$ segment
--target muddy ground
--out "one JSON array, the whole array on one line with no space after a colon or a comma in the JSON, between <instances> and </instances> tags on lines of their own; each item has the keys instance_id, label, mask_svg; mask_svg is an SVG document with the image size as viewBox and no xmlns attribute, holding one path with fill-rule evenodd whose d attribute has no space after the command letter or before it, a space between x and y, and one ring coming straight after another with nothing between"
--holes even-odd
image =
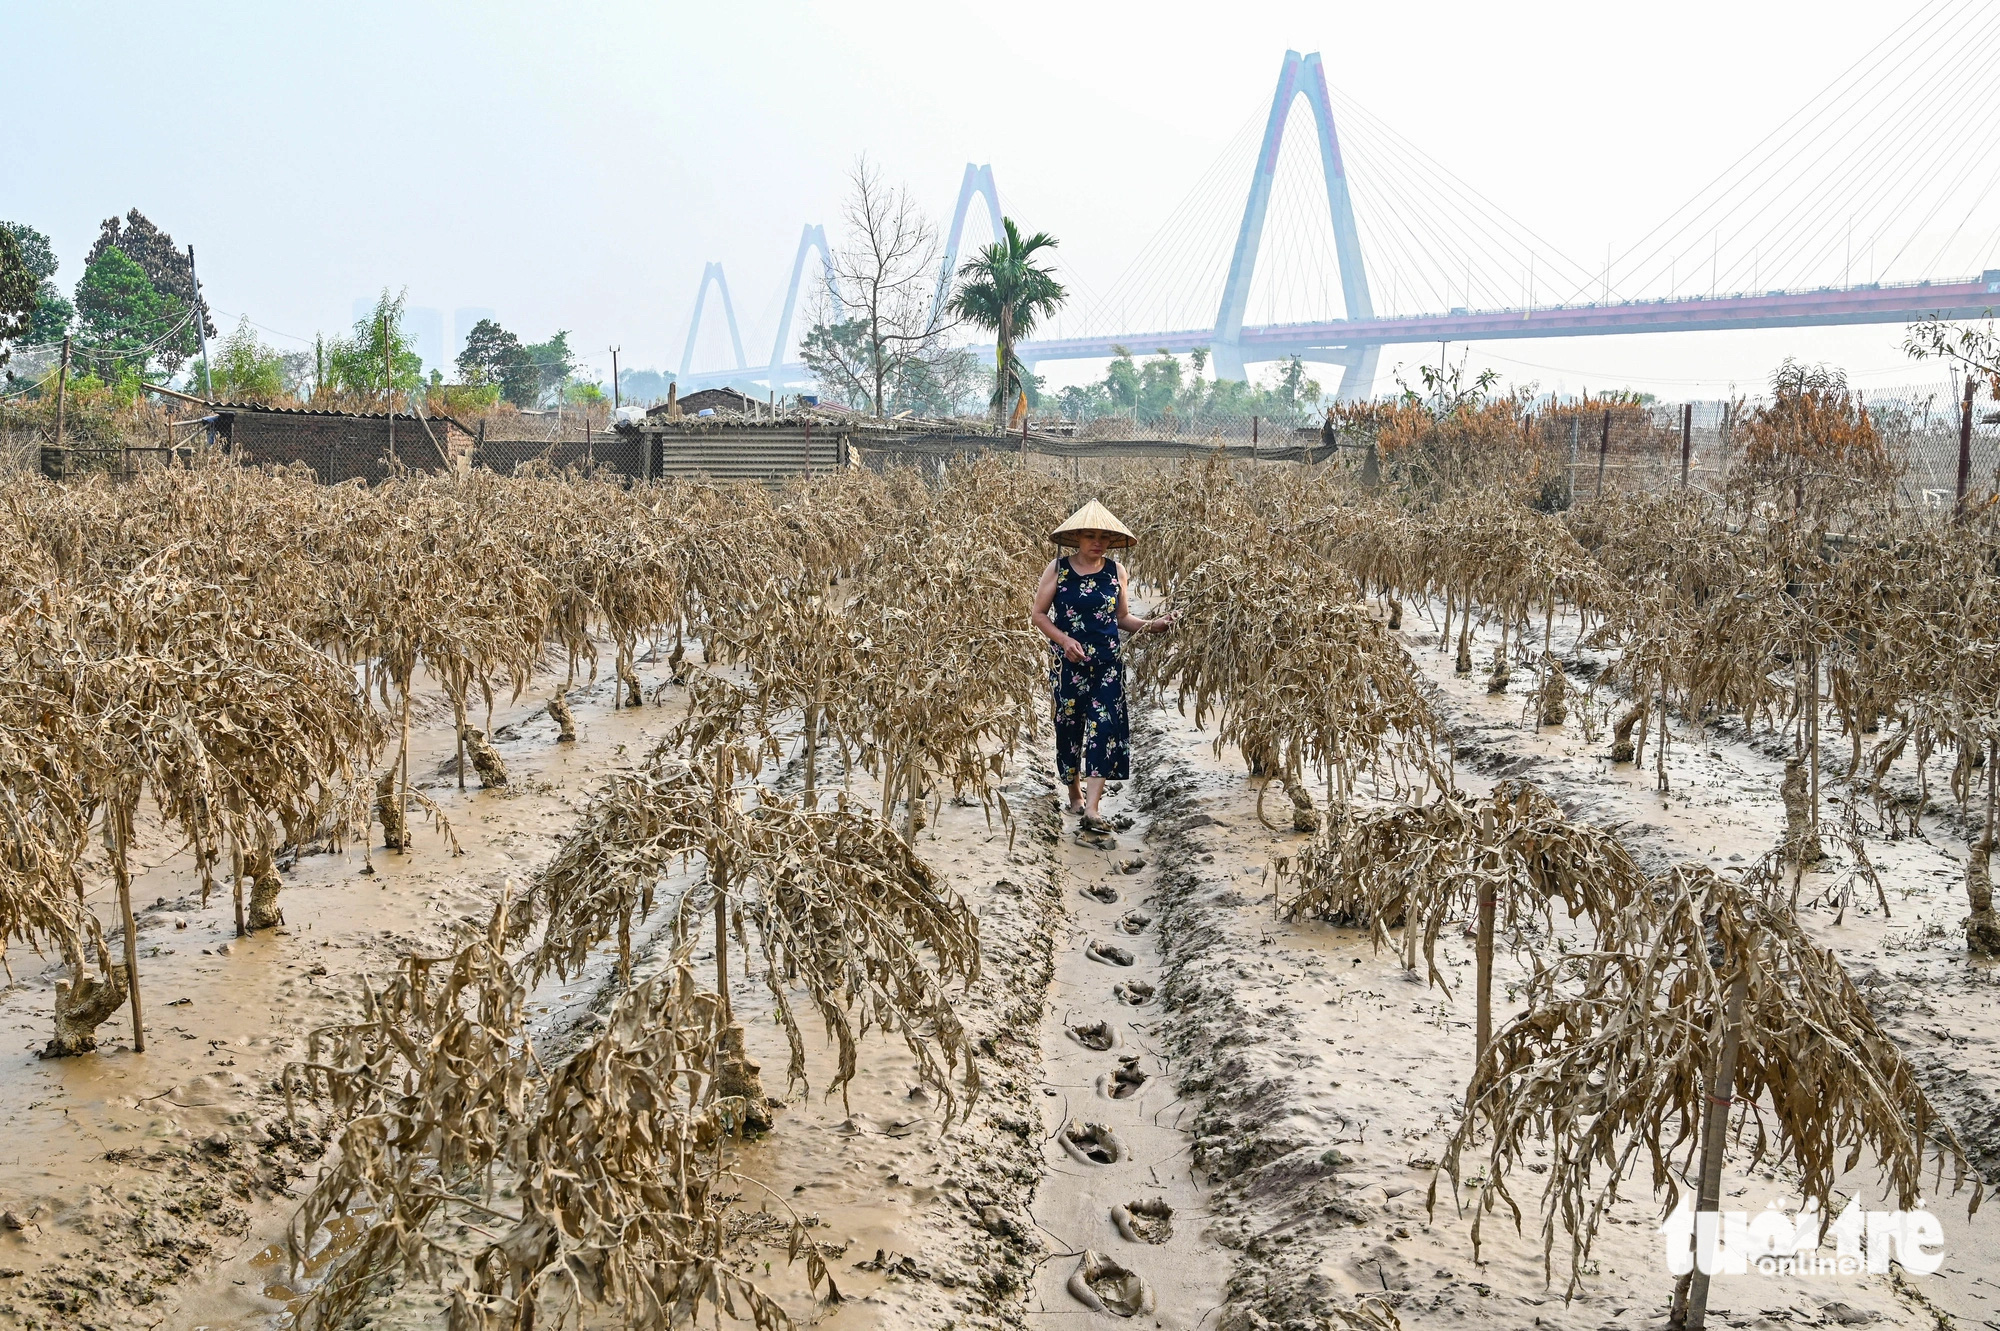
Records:
<instances>
[{"instance_id":1,"label":"muddy ground","mask_svg":"<svg viewBox=\"0 0 2000 1331\"><path fill-rule=\"evenodd\" d=\"M1427 986L1352 930L1278 920L1271 869L1303 836L1262 825L1240 759L1166 707L1141 708L1135 780L1107 798L1106 812L1129 821L1109 848L1078 843L1043 758L1025 749L1005 775L1016 826L945 800L918 845L980 915L986 970L962 1008L984 1058L985 1092L964 1121L948 1124L896 1039L872 1036L856 1083L829 1099L818 1060L808 1088L784 1089L782 1044L754 979L733 989L771 1094L786 1098L776 1131L739 1152L745 1188L731 1239L801 1322L836 1328L1139 1325L1176 1328L1317 1328L1370 1294L1391 1302L1404 1326L1659 1326L1669 1293L1649 1180L1630 1179L1573 1298L1565 1299L1562 1237L1551 1285L1533 1210L1523 1233L1489 1218L1478 1260L1447 1181L1434 1213L1424 1203L1471 1061L1471 999ZM9 1147L0 1158L0 1327L279 1328L300 1288L281 1258L285 1225L322 1149L310 1117L293 1127L276 1085L310 1030L350 1010L360 983L412 950L444 951L552 851L601 772L663 734L678 712L675 689L655 708L615 709L608 685L574 691L580 742L564 746L532 697L495 715L509 789L457 791L447 719L423 727L413 765L452 821L466 853L454 857L427 826L406 856L349 847L308 855L286 870L285 927L239 942L226 887L204 906L183 859L161 844L136 885L150 1048L135 1055L120 1013L96 1056L43 1062L55 967L18 954L0 1012L18 1039L0 1065ZM1576 816L1618 829L1651 868L1689 857L1727 866L1755 860L1778 837L1781 757L1765 739L1677 730L1664 797L1651 768L1612 767L1582 707L1561 730L1526 725L1529 670L1494 697L1483 676L1457 677L1420 608L1410 608L1403 637L1454 727L1460 786L1475 794L1503 775L1536 780ZM1866 888L1846 908L1807 912L1822 941L1839 953L1990 1174L2000 1156L1994 1029L2000 977L1961 950L1963 828L1939 808L1921 836L1870 837L1891 907L1886 917ZM1941 1195L1949 1258L1938 1277L1724 1278L1712 1300L1718 1325L2000 1326L2000 1250L1990 1220ZM608 1002L608 959L537 994L537 1039L553 1049L591 1029ZM795 1212L828 1258L839 1300L816 1298L784 1260L785 1219ZM408 1287L386 1293L368 1312L379 1327L439 1325L438 1296ZM1724 1192L1746 1211L1788 1197L1785 1177L1733 1173ZM1839 859L1802 884L1807 897L1839 891ZM1446 973L1471 975L1470 942L1450 937ZM1582 687L1594 666L1557 631ZM763 774L781 785L797 781L795 763ZM1865 1168L1849 1184L1874 1199ZM1503 956L1500 988L1521 966Z\"/></svg>"}]
</instances>

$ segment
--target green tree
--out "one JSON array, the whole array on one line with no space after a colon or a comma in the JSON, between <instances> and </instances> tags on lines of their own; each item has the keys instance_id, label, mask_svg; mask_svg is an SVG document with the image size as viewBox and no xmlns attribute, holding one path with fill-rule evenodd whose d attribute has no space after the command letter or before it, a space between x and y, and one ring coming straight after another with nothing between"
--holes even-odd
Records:
<instances>
[{"instance_id":1,"label":"green tree","mask_svg":"<svg viewBox=\"0 0 2000 1331\"><path fill-rule=\"evenodd\" d=\"M520 407L533 406L541 389L539 372L533 357L517 336L490 319L482 319L475 324L456 363L463 383L473 386L497 386L506 400Z\"/></svg>"},{"instance_id":2,"label":"green tree","mask_svg":"<svg viewBox=\"0 0 2000 1331\"><path fill-rule=\"evenodd\" d=\"M1108 367L1103 385L1105 395L1113 410L1131 411L1137 407L1142 379L1129 351L1120 346L1114 346L1115 357Z\"/></svg>"},{"instance_id":3,"label":"green tree","mask_svg":"<svg viewBox=\"0 0 2000 1331\"><path fill-rule=\"evenodd\" d=\"M76 291L77 339L83 354L107 380L118 377L111 363L128 361L136 372L142 373L156 360L170 369L177 368L181 358L174 352L190 324L182 301L157 291L136 262L119 249L110 246L88 265Z\"/></svg>"},{"instance_id":4,"label":"green tree","mask_svg":"<svg viewBox=\"0 0 2000 1331\"><path fill-rule=\"evenodd\" d=\"M86 258L86 268L101 259L108 250L116 248L136 263L156 292L180 302L183 307L196 299L193 269L188 253L134 207L122 221L114 216L101 224L100 234ZM198 304L203 328L197 329L192 322L159 352L159 360L170 372L178 369L183 362L197 353L203 330L210 339L219 335L205 301Z\"/></svg>"},{"instance_id":5,"label":"green tree","mask_svg":"<svg viewBox=\"0 0 2000 1331\"><path fill-rule=\"evenodd\" d=\"M0 365L4 365L12 354L8 344L22 339L30 330L37 304L38 280L24 257L19 241L11 229L0 229Z\"/></svg>"},{"instance_id":6,"label":"green tree","mask_svg":"<svg viewBox=\"0 0 2000 1331\"><path fill-rule=\"evenodd\" d=\"M1156 421L1171 413L1180 402L1182 394L1182 368L1178 359L1163 350L1156 357L1139 367L1138 408L1142 419Z\"/></svg>"},{"instance_id":7,"label":"green tree","mask_svg":"<svg viewBox=\"0 0 2000 1331\"><path fill-rule=\"evenodd\" d=\"M284 356L259 341L246 315L234 331L216 347L211 379L216 399L223 401L270 404L288 395L287 376ZM198 360L192 372L195 382L201 382L201 367Z\"/></svg>"},{"instance_id":8,"label":"green tree","mask_svg":"<svg viewBox=\"0 0 2000 1331\"><path fill-rule=\"evenodd\" d=\"M326 380L337 390L358 395L378 397L419 390L423 384L422 359L403 325L406 291L393 296L384 288L373 311L355 324L351 337L336 339L326 347Z\"/></svg>"},{"instance_id":9,"label":"green tree","mask_svg":"<svg viewBox=\"0 0 2000 1331\"><path fill-rule=\"evenodd\" d=\"M59 265L48 237L26 223L0 223L0 229L11 233L19 245L23 261L36 280L36 305L24 341L29 345L43 345L59 341L68 331L75 309L53 280Z\"/></svg>"},{"instance_id":10,"label":"green tree","mask_svg":"<svg viewBox=\"0 0 2000 1331\"><path fill-rule=\"evenodd\" d=\"M527 344L524 349L535 371L538 400L546 400L553 394L558 395L577 370L577 363L567 340L567 330L558 330L552 337L541 343Z\"/></svg>"},{"instance_id":11,"label":"green tree","mask_svg":"<svg viewBox=\"0 0 2000 1331\"><path fill-rule=\"evenodd\" d=\"M1025 372L1013 353L1017 340L1031 335L1037 323L1060 308L1066 299L1066 289L1056 281L1052 270L1035 263L1036 253L1057 246L1056 239L1042 231L1024 239L1012 218L1003 218L1003 236L985 246L959 270L960 287L951 298L950 308L955 314L996 334L995 384L992 402L996 423L1004 423L1007 411L1023 388Z\"/></svg>"}]
</instances>

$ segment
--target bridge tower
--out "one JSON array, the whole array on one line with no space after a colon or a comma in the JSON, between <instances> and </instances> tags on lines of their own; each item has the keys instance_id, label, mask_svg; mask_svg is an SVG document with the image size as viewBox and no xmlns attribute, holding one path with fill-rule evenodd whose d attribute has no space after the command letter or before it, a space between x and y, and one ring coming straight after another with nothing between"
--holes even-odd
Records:
<instances>
[{"instance_id":1,"label":"bridge tower","mask_svg":"<svg viewBox=\"0 0 2000 1331\"><path fill-rule=\"evenodd\" d=\"M823 277L827 291L834 304L834 314L839 315L839 296L834 280L830 252L823 224L807 224L803 230L796 254L766 381L767 387L774 392L781 391L782 369L805 263L811 250L817 248L821 258Z\"/></svg>"},{"instance_id":2,"label":"bridge tower","mask_svg":"<svg viewBox=\"0 0 2000 1331\"><path fill-rule=\"evenodd\" d=\"M1241 332L1284 131L1293 102L1303 95L1314 116L1340 274L1347 320L1373 318L1373 309L1349 190L1320 55L1286 51L1222 297L1212 343L1215 372L1218 378L1243 379L1246 375L1241 344ZM1369 347L1331 347L1308 354L1307 359L1344 366L1339 395L1344 399L1370 397L1380 350Z\"/></svg>"},{"instance_id":3,"label":"bridge tower","mask_svg":"<svg viewBox=\"0 0 2000 1331\"><path fill-rule=\"evenodd\" d=\"M736 362L736 369L747 369L747 364L722 264L710 261L705 267L701 281L679 372L679 378L685 378L690 371L709 284L713 281L719 288Z\"/></svg>"},{"instance_id":4,"label":"bridge tower","mask_svg":"<svg viewBox=\"0 0 2000 1331\"><path fill-rule=\"evenodd\" d=\"M975 194L983 196L987 206L993 235L997 240L1003 234L1003 221L991 164L977 165L967 162L946 243L930 321L933 328L941 321L945 303L949 298L956 269L963 228L971 201Z\"/></svg>"}]
</instances>

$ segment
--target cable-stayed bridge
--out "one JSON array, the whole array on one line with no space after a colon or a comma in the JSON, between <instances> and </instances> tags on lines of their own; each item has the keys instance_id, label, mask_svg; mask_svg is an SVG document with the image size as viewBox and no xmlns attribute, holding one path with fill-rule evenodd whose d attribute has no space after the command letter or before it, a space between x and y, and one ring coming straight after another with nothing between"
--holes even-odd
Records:
<instances>
[{"instance_id":1,"label":"cable-stayed bridge","mask_svg":"<svg viewBox=\"0 0 2000 1331\"><path fill-rule=\"evenodd\" d=\"M1056 326L1017 348L1028 365L1131 354L1209 352L1214 377L1243 379L1250 365L1294 358L1341 367L1340 396L1370 397L1385 345L1909 322L1932 314L1971 319L2000 307L2000 225L1994 225L2000 162L2000 90L1963 81L1944 97L1925 78L1942 63L1964 76L1963 53L2000 41L2000 9L1977 0L1935 0L1865 52L1822 91L1622 253L1608 253L1602 268L1576 262L1359 106L1329 89L1320 55L1286 51L1269 109L1249 122L1110 290L1094 293L1067 271L1075 297ZM803 275L815 254L825 274L831 263L824 229L809 225L800 239L770 361L747 363L719 263L705 270L678 377L684 390L727 383L760 394L808 385L790 340ZM967 164L946 238L942 279L954 270L972 207L979 203L997 234L1002 210L991 166ZM694 355L709 284L719 287L736 367L695 371ZM1245 198L1242 159L1254 145Z\"/></svg>"}]
</instances>

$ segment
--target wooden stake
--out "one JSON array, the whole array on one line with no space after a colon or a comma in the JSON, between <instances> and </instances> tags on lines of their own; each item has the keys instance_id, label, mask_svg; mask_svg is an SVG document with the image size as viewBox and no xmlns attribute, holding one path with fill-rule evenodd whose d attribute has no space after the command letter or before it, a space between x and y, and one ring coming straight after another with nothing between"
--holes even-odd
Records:
<instances>
[{"instance_id":1,"label":"wooden stake","mask_svg":"<svg viewBox=\"0 0 2000 1331\"><path fill-rule=\"evenodd\" d=\"M1597 480L1597 501L1601 503L1604 493L1606 464L1612 419L1612 411L1608 407L1604 413L1601 432Z\"/></svg>"},{"instance_id":2,"label":"wooden stake","mask_svg":"<svg viewBox=\"0 0 2000 1331\"><path fill-rule=\"evenodd\" d=\"M1976 381L1969 372L1964 385L1959 433L1959 443L1957 463L1955 516L1962 520L1965 514L1970 470L1970 451Z\"/></svg>"},{"instance_id":3,"label":"wooden stake","mask_svg":"<svg viewBox=\"0 0 2000 1331\"><path fill-rule=\"evenodd\" d=\"M1704 1327L1710 1275L1700 1269L1699 1214L1719 1212L1721 1174L1747 993L1747 965L1740 968L1731 983L1722 1048L1709 1089L1702 1155L1702 1171L1696 1209L1695 1265L1684 1300L1670 1315L1670 1328L1698 1331Z\"/></svg>"},{"instance_id":4,"label":"wooden stake","mask_svg":"<svg viewBox=\"0 0 2000 1331\"><path fill-rule=\"evenodd\" d=\"M137 954L136 923L131 900L131 884L127 856L129 837L129 810L117 804L106 809L106 816L112 826L113 862L124 934L123 945L135 1053L146 1052L141 998L137 972Z\"/></svg>"},{"instance_id":5,"label":"wooden stake","mask_svg":"<svg viewBox=\"0 0 2000 1331\"><path fill-rule=\"evenodd\" d=\"M1497 887L1490 882L1479 886L1476 945L1476 1056L1478 1064L1482 1066L1491 1043L1492 1027L1491 1001L1496 900ZM1496 833L1496 820L1490 803L1480 814L1481 839L1491 845ZM1504 862L1495 847L1490 852L1497 867Z\"/></svg>"},{"instance_id":6,"label":"wooden stake","mask_svg":"<svg viewBox=\"0 0 2000 1331\"><path fill-rule=\"evenodd\" d=\"M235 930L237 938L246 937L244 882L244 861L241 849L232 842Z\"/></svg>"},{"instance_id":7,"label":"wooden stake","mask_svg":"<svg viewBox=\"0 0 2000 1331\"><path fill-rule=\"evenodd\" d=\"M1684 404L1682 428L1680 481L1682 488L1687 488L1689 481L1691 454L1691 437L1692 403Z\"/></svg>"},{"instance_id":8,"label":"wooden stake","mask_svg":"<svg viewBox=\"0 0 2000 1331\"><path fill-rule=\"evenodd\" d=\"M727 961L728 941L727 931L728 905L726 886L717 865L717 858L711 845L708 870L715 893L715 945L717 980L723 1024L727 1026L732 1020ZM725 751L719 749L716 758L715 809L718 828L725 797L725 790L731 779Z\"/></svg>"}]
</instances>

